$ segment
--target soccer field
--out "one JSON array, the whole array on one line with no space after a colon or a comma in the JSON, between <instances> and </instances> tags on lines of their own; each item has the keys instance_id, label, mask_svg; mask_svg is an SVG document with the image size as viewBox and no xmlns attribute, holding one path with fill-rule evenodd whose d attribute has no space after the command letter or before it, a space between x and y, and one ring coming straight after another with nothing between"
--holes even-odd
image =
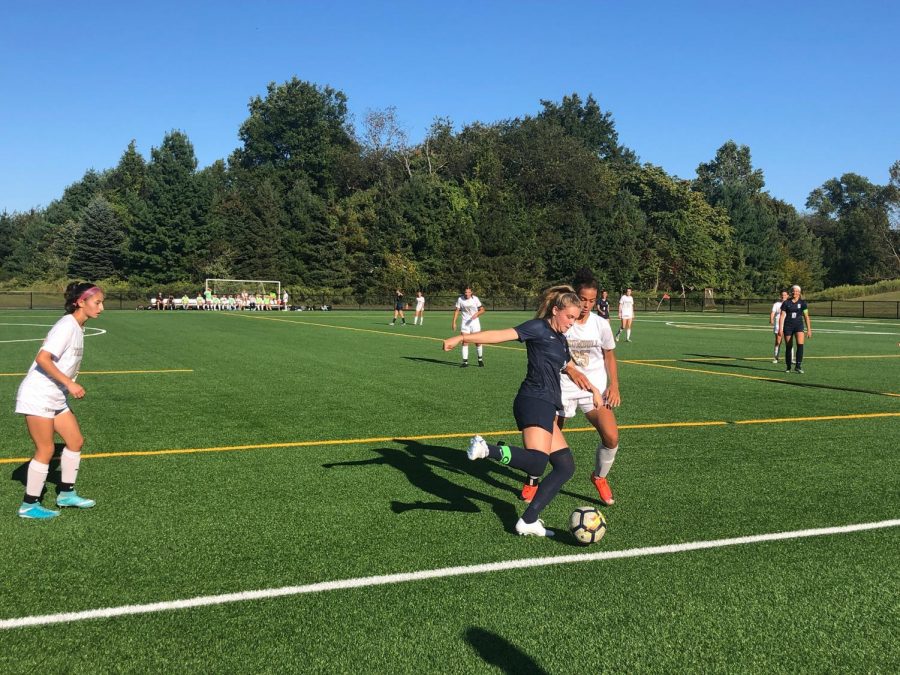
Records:
<instances>
[{"instance_id":1,"label":"soccer field","mask_svg":"<svg viewBox=\"0 0 900 675\"><path fill-rule=\"evenodd\" d=\"M98 505L44 523L16 518L32 447L22 419L12 413L15 390L58 312L0 312L0 388L8 413L0 418L0 464L4 472L0 538L7 543L0 559L0 671L408 672L807 671L897 672L900 668L900 347L900 321L813 318L802 376L770 362L773 338L765 315L643 314L634 321L633 343L619 343L621 449L609 478L617 503L603 509L610 529L601 543L584 548L563 530L573 507L597 502L589 477L598 435L578 416L565 430L579 469L542 516L557 538L516 537L521 474L491 461L469 462L464 451L471 434L517 442L511 407L525 369L525 350L515 343L485 348L486 368L459 369L460 352L443 353L440 340L450 335L450 313L426 313L425 326L388 326L388 311L312 313L107 312L88 325L81 377L88 396L71 404L87 438L77 488ZM511 327L531 316L488 311L483 329ZM58 472L54 464L44 504L52 506Z\"/></svg>"}]
</instances>

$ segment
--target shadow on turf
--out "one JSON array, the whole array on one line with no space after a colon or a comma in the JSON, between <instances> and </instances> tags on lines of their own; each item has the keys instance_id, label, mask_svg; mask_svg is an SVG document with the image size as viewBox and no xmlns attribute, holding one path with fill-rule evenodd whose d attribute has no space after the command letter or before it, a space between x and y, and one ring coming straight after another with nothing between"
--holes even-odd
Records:
<instances>
[{"instance_id":1,"label":"shadow on turf","mask_svg":"<svg viewBox=\"0 0 900 675\"><path fill-rule=\"evenodd\" d=\"M532 658L510 642L497 634L478 627L470 627L465 632L464 638L475 650L485 663L492 665L504 673L527 674L537 675L547 673Z\"/></svg>"},{"instance_id":2,"label":"shadow on turf","mask_svg":"<svg viewBox=\"0 0 900 675\"><path fill-rule=\"evenodd\" d=\"M403 473L411 484L423 492L430 494L442 501L391 502L391 511L399 514L414 510L449 511L454 512L477 513L482 510L477 501L488 505L501 521L508 532L513 533L521 502L507 501L456 483L434 471L440 469L447 472L479 477L491 487L510 492L510 480L516 487L512 489L517 493L522 480L522 474L496 463L487 461L472 463L461 449L427 444L411 440L398 439L394 442L404 448L373 448L381 457L363 460L322 464L323 468L362 466L389 466ZM584 503L594 503L594 498L565 491L561 492ZM570 536L560 536L555 539L567 545L578 546L577 540Z\"/></svg>"},{"instance_id":3,"label":"shadow on turf","mask_svg":"<svg viewBox=\"0 0 900 675\"><path fill-rule=\"evenodd\" d=\"M785 372L781 362L776 368L741 363L729 362L731 363L702 361L687 359L680 359L680 362L701 365L713 365L725 368L755 370L769 373L774 377L778 375L795 378L795 374ZM786 380L772 379L772 383L798 387L880 395L885 395L884 392L859 388L813 383L795 380ZM740 358L715 355L691 354L697 357L731 359L735 361L744 361ZM796 377L803 377L797 374Z\"/></svg>"},{"instance_id":4,"label":"shadow on turf","mask_svg":"<svg viewBox=\"0 0 900 675\"><path fill-rule=\"evenodd\" d=\"M404 359L413 361L456 367L458 368L460 365L460 361L454 361L422 357L417 357L403 356Z\"/></svg>"},{"instance_id":5,"label":"shadow on turf","mask_svg":"<svg viewBox=\"0 0 900 675\"><path fill-rule=\"evenodd\" d=\"M59 465L59 461L60 455L65 446L65 443L55 443L53 456L50 462L50 467L47 479L46 484L57 486L61 480L61 475ZM21 484L24 490L27 483L27 473L30 460L27 461L15 468L10 476L10 480Z\"/></svg>"}]
</instances>

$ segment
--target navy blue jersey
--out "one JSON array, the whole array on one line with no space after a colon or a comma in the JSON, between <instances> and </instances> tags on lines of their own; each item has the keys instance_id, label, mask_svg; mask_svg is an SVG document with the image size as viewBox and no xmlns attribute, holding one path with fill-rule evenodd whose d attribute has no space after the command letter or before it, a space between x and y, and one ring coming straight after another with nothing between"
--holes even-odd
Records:
<instances>
[{"instance_id":1,"label":"navy blue jersey","mask_svg":"<svg viewBox=\"0 0 900 675\"><path fill-rule=\"evenodd\" d=\"M404 309L404 298L403 294L398 292L395 299L395 309L400 310Z\"/></svg>"},{"instance_id":2,"label":"navy blue jersey","mask_svg":"<svg viewBox=\"0 0 900 675\"><path fill-rule=\"evenodd\" d=\"M548 321L541 319L532 319L514 328L518 335L519 341L525 343L528 357L527 374L519 390L519 395L541 399L556 406L558 410L562 409L560 378L560 373L571 357L565 335L551 328Z\"/></svg>"},{"instance_id":3,"label":"navy blue jersey","mask_svg":"<svg viewBox=\"0 0 900 675\"><path fill-rule=\"evenodd\" d=\"M806 301L802 298L796 301L790 298L782 303L781 310L784 316L784 329L793 332L803 331L805 327L804 324L803 313L808 309Z\"/></svg>"},{"instance_id":4,"label":"navy blue jersey","mask_svg":"<svg viewBox=\"0 0 900 675\"><path fill-rule=\"evenodd\" d=\"M600 316L608 320L610 319L610 305L608 300L601 299L597 301L597 311Z\"/></svg>"}]
</instances>

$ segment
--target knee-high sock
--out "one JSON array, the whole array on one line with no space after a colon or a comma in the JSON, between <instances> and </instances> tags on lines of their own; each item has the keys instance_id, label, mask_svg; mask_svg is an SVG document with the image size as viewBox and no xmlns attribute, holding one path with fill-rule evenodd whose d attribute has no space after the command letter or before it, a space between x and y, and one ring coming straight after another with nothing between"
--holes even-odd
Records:
<instances>
[{"instance_id":1,"label":"knee-high sock","mask_svg":"<svg viewBox=\"0 0 900 675\"><path fill-rule=\"evenodd\" d=\"M792 361L793 341L786 343L785 348L785 360L786 368L790 369Z\"/></svg>"},{"instance_id":2,"label":"knee-high sock","mask_svg":"<svg viewBox=\"0 0 900 675\"><path fill-rule=\"evenodd\" d=\"M469 349L468 345L463 345L462 348L462 357L464 361L468 361Z\"/></svg>"},{"instance_id":3,"label":"knee-high sock","mask_svg":"<svg viewBox=\"0 0 900 675\"><path fill-rule=\"evenodd\" d=\"M595 471L595 475L599 477L607 477L615 458L618 449L618 445L613 448L608 448L601 442L597 447L596 452Z\"/></svg>"},{"instance_id":4,"label":"knee-high sock","mask_svg":"<svg viewBox=\"0 0 900 675\"><path fill-rule=\"evenodd\" d=\"M74 452L66 447L62 451L60 460L61 478L60 491L70 491L76 482L81 456L80 452Z\"/></svg>"},{"instance_id":5,"label":"knee-high sock","mask_svg":"<svg viewBox=\"0 0 900 675\"><path fill-rule=\"evenodd\" d=\"M533 476L542 476L548 462L548 455L542 452L508 445L502 443L498 445L488 444L489 457L501 463L523 471Z\"/></svg>"},{"instance_id":6,"label":"knee-high sock","mask_svg":"<svg viewBox=\"0 0 900 675\"><path fill-rule=\"evenodd\" d=\"M479 360L483 360L483 345L479 344L476 347L477 355Z\"/></svg>"},{"instance_id":7,"label":"knee-high sock","mask_svg":"<svg viewBox=\"0 0 900 675\"><path fill-rule=\"evenodd\" d=\"M558 493L564 484L574 475L575 469L574 458L569 447L550 453L549 462L553 468L549 475L541 482L531 503L522 515L522 519L527 523L532 523L536 521L540 513Z\"/></svg>"},{"instance_id":8,"label":"knee-high sock","mask_svg":"<svg viewBox=\"0 0 900 675\"><path fill-rule=\"evenodd\" d=\"M26 496L37 499L41 496L49 471L49 464L39 462L33 458L28 465L26 484Z\"/></svg>"},{"instance_id":9,"label":"knee-high sock","mask_svg":"<svg viewBox=\"0 0 900 675\"><path fill-rule=\"evenodd\" d=\"M798 343L797 347L796 360L796 365L798 368L801 367L802 362L804 353L804 345L799 343Z\"/></svg>"}]
</instances>

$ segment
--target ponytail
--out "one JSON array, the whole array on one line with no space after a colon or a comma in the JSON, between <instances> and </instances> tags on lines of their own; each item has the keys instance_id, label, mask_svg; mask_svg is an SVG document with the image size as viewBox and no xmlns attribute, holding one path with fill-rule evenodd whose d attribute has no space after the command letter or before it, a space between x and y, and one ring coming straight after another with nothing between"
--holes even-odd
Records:
<instances>
[{"instance_id":1,"label":"ponytail","mask_svg":"<svg viewBox=\"0 0 900 675\"><path fill-rule=\"evenodd\" d=\"M562 285L549 288L542 294L539 308L534 318L547 319L552 316L552 310L555 306L559 311L573 305L580 306L581 302L579 298L572 287L567 285Z\"/></svg>"},{"instance_id":2,"label":"ponytail","mask_svg":"<svg viewBox=\"0 0 900 675\"><path fill-rule=\"evenodd\" d=\"M85 299L101 291L101 289L92 283L82 282L73 282L66 287L65 294L65 312L68 314L74 313L78 308L78 302Z\"/></svg>"}]
</instances>

